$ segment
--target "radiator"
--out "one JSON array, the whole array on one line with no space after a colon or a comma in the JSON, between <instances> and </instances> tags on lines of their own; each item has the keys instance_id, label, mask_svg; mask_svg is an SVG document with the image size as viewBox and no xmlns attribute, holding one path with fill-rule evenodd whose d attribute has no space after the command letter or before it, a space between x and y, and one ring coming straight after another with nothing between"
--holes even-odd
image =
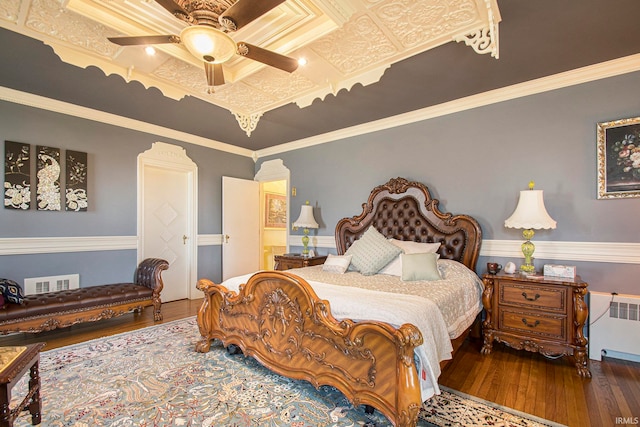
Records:
<instances>
[{"instance_id":1,"label":"radiator","mask_svg":"<svg viewBox=\"0 0 640 427\"><path fill-rule=\"evenodd\" d=\"M24 291L25 295L37 294L79 288L79 274L68 274L70 275L52 276L47 277L25 278L24 281Z\"/></svg>"},{"instance_id":2,"label":"radiator","mask_svg":"<svg viewBox=\"0 0 640 427\"><path fill-rule=\"evenodd\" d=\"M589 292L589 359L601 360L603 353L608 356L634 361L640 361L640 296L632 295L613 295L611 293Z\"/></svg>"}]
</instances>

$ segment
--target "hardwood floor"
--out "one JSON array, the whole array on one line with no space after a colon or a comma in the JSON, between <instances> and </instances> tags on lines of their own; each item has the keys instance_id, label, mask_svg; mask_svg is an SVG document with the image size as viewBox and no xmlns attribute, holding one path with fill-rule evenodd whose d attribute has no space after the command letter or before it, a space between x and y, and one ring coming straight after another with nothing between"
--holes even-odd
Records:
<instances>
[{"instance_id":1,"label":"hardwood floor","mask_svg":"<svg viewBox=\"0 0 640 427\"><path fill-rule=\"evenodd\" d=\"M480 355L481 340L469 339L462 345L453 361L444 369L439 382L444 386L508 407L573 427L602 427L637 424L640 416L640 364L613 359L605 359L601 362L589 361L593 379L585 380L579 378L570 359L566 358L551 360L534 353L519 352L497 343L489 356ZM0 337L0 345L18 345L36 342L46 342L48 350L122 332L138 329L160 323L154 322L152 310L148 309L139 314L126 315L114 319L78 325L69 328L32 335L28 334L16 334ZM163 323L195 315L203 300L182 300L163 304Z\"/></svg>"},{"instance_id":2,"label":"hardwood floor","mask_svg":"<svg viewBox=\"0 0 640 427\"><path fill-rule=\"evenodd\" d=\"M604 357L602 362L591 360L589 364L592 375L592 379L580 379L570 358L548 359L536 353L517 351L499 343L495 343L491 354L486 356L480 355L481 339L466 340L453 360L444 370L439 379L440 384L467 394L527 413L573 427L602 427L639 424L640 415L640 364Z\"/></svg>"}]
</instances>

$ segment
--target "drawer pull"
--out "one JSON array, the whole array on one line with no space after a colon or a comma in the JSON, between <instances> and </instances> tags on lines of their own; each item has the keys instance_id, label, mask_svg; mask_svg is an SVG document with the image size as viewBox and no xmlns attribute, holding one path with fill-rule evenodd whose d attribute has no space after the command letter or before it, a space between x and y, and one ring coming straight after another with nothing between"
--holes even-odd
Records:
<instances>
[{"instance_id":1,"label":"drawer pull","mask_svg":"<svg viewBox=\"0 0 640 427\"><path fill-rule=\"evenodd\" d=\"M538 321L537 319L533 324L529 323L528 322L526 318L522 318L522 320L523 324L531 328L537 327L540 323L539 319Z\"/></svg>"},{"instance_id":2,"label":"drawer pull","mask_svg":"<svg viewBox=\"0 0 640 427\"><path fill-rule=\"evenodd\" d=\"M533 298L529 297L528 296L526 292L522 292L522 296L528 301L535 301L540 298L540 295L536 293L534 297Z\"/></svg>"}]
</instances>

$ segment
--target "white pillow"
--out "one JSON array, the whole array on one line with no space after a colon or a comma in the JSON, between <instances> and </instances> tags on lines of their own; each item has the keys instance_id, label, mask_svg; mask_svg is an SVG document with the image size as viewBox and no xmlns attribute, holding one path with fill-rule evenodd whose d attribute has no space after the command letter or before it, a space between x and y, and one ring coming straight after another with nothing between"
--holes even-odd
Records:
<instances>
[{"instance_id":1,"label":"white pillow","mask_svg":"<svg viewBox=\"0 0 640 427\"><path fill-rule=\"evenodd\" d=\"M352 255L351 266L364 275L371 275L375 274L403 251L400 248L390 242L379 232L372 226L365 231L361 237L352 244L344 255Z\"/></svg>"},{"instance_id":2,"label":"white pillow","mask_svg":"<svg viewBox=\"0 0 640 427\"><path fill-rule=\"evenodd\" d=\"M404 241L393 239L389 239L390 242L399 247L407 254L422 253L435 253L441 245L440 243L424 243L408 241ZM382 269L379 274L391 275L401 277L402 275L402 265L401 256L399 255ZM437 259L441 255L437 254Z\"/></svg>"},{"instance_id":3,"label":"white pillow","mask_svg":"<svg viewBox=\"0 0 640 427\"><path fill-rule=\"evenodd\" d=\"M352 255L345 255L341 256L330 254L328 254L327 258L324 263L322 269L324 271L332 273L344 274L347 269L351 263Z\"/></svg>"},{"instance_id":4,"label":"white pillow","mask_svg":"<svg viewBox=\"0 0 640 427\"><path fill-rule=\"evenodd\" d=\"M394 239L389 239L393 244L401 248L406 254L421 253L436 253L439 249L442 243L425 243L410 241L405 241Z\"/></svg>"}]
</instances>

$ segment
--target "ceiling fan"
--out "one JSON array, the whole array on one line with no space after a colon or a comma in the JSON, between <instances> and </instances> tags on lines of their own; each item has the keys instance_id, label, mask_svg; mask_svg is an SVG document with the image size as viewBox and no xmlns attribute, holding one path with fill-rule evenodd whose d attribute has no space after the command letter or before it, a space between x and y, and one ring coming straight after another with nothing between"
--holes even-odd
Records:
<instances>
[{"instance_id":1,"label":"ceiling fan","mask_svg":"<svg viewBox=\"0 0 640 427\"><path fill-rule=\"evenodd\" d=\"M109 37L108 40L121 46L143 45L173 43L185 45L191 54L204 62L205 73L210 94L214 87L225 84L222 64L237 54L288 72L296 71L299 62L293 58L243 42L236 43L227 33L236 31L285 1L286 0L237 0L234 4L232 0L181 0L182 5L173 0L154 0L174 16L188 24L179 35L160 35L117 37Z\"/></svg>"}]
</instances>

